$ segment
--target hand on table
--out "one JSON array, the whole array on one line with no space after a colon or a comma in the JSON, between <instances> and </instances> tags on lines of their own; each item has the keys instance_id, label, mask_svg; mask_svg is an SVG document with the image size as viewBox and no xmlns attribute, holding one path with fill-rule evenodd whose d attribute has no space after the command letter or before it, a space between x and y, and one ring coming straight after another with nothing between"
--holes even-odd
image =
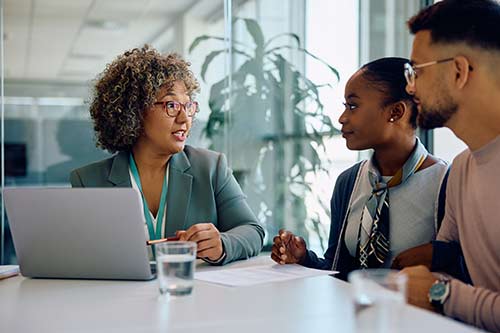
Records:
<instances>
[{"instance_id":1,"label":"hand on table","mask_svg":"<svg viewBox=\"0 0 500 333\"><path fill-rule=\"evenodd\" d=\"M273 242L271 257L274 261L280 264L288 264L301 263L305 258L307 249L306 244L303 238L296 236L290 232L283 229L281 229L278 235L274 237Z\"/></svg>"},{"instance_id":2,"label":"hand on table","mask_svg":"<svg viewBox=\"0 0 500 333\"><path fill-rule=\"evenodd\" d=\"M400 272L407 275L408 280L407 285L407 289L408 303L433 312L439 312L430 304L428 295L430 289L434 282L438 279L427 267L421 265L419 266L407 267Z\"/></svg>"},{"instance_id":3,"label":"hand on table","mask_svg":"<svg viewBox=\"0 0 500 333\"><path fill-rule=\"evenodd\" d=\"M176 231L176 235L180 241L192 241L197 243L197 258L205 258L213 261L217 261L224 255L222 241L218 229L211 223L198 223L185 230Z\"/></svg>"},{"instance_id":4,"label":"hand on table","mask_svg":"<svg viewBox=\"0 0 500 333\"><path fill-rule=\"evenodd\" d=\"M417 246L406 250L400 253L393 261L391 268L396 269L402 269L406 267L412 266L423 265L429 269L431 269L432 261L433 250L432 243Z\"/></svg>"}]
</instances>

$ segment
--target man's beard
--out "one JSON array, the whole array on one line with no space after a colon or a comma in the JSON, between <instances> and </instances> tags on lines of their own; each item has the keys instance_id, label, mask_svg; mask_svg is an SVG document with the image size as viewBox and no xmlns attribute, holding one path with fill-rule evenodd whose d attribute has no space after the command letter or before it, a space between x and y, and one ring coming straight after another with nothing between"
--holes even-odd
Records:
<instances>
[{"instance_id":1,"label":"man's beard","mask_svg":"<svg viewBox=\"0 0 500 333\"><path fill-rule=\"evenodd\" d=\"M458 109L458 105L452 101L449 96L443 100L439 104L432 107L428 107L421 103L420 105L421 109L418 114L417 121L419 126L423 129L432 129L436 128L443 127L446 122L456 113Z\"/></svg>"}]
</instances>

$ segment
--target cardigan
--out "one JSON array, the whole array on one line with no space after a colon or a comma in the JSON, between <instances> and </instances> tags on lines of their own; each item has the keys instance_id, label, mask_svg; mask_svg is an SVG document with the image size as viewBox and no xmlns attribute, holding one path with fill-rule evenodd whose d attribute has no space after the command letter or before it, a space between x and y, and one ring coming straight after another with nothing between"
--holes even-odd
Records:
<instances>
[{"instance_id":1,"label":"cardigan","mask_svg":"<svg viewBox=\"0 0 500 333\"><path fill-rule=\"evenodd\" d=\"M347 280L348 273L359 268L355 258L351 256L344 241L345 231L346 227L350 200L362 162L360 162L341 173L337 179L330 203L331 215L331 222L327 249L324 254L324 258L319 258L312 250L307 250L306 255L301 264L307 267L326 270L335 270L340 272L335 276L343 280ZM460 255L461 251L458 243L445 244L445 242L436 241L432 241L433 247L433 257L432 270L440 270L450 274L462 280L468 280L468 273L462 257ZM437 223L439 227L444 215L444 211L446 195L446 188L449 168L442 180L438 197L437 218Z\"/></svg>"}]
</instances>

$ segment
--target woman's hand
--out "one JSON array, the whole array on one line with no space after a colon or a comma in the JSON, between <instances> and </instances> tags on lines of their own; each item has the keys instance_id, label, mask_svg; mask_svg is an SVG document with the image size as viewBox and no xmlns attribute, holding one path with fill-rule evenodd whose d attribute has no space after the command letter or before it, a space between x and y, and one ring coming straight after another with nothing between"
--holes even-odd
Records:
<instances>
[{"instance_id":1,"label":"woman's hand","mask_svg":"<svg viewBox=\"0 0 500 333\"><path fill-rule=\"evenodd\" d=\"M281 229L278 235L274 237L273 242L271 257L274 261L280 264L288 264L301 263L305 258L307 249L306 244L303 238L296 236L290 232L283 229Z\"/></svg>"},{"instance_id":2,"label":"woman's hand","mask_svg":"<svg viewBox=\"0 0 500 333\"><path fill-rule=\"evenodd\" d=\"M205 258L214 261L218 260L224 255L222 241L218 229L211 223L198 223L185 230L177 231L176 236L182 241L192 241L197 243L197 258Z\"/></svg>"}]
</instances>

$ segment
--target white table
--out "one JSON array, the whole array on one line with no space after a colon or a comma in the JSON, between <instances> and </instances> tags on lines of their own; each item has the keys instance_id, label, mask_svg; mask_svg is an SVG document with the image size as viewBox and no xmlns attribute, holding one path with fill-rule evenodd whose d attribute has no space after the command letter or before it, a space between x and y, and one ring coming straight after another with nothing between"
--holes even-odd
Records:
<instances>
[{"instance_id":1,"label":"white table","mask_svg":"<svg viewBox=\"0 0 500 333\"><path fill-rule=\"evenodd\" d=\"M0 281L0 332L163 332L220 332L284 332L354 332L354 323L349 284L328 276L322 276L277 283L271 283L239 288L227 287L196 281L192 296L167 299L158 295L157 281L140 282L75 280L29 279L20 276ZM411 306L405 306L402 315L405 323L400 328L400 332L479 332L473 328ZM223 269L268 263L269 257L260 257L240 262L220 268L208 267L203 263L197 269Z\"/></svg>"}]
</instances>

